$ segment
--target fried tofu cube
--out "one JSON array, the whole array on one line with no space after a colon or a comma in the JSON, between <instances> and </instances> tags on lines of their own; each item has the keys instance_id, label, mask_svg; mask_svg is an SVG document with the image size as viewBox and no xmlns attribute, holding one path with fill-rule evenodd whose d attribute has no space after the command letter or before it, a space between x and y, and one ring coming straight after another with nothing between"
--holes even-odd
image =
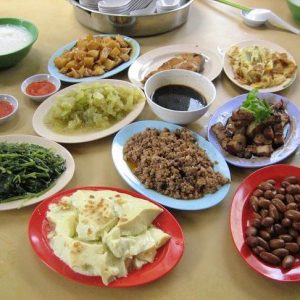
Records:
<instances>
[{"instance_id":1,"label":"fried tofu cube","mask_svg":"<svg viewBox=\"0 0 300 300\"><path fill-rule=\"evenodd\" d=\"M87 66L92 67L94 62L94 58L92 57L84 57L84 65Z\"/></svg>"},{"instance_id":2,"label":"fried tofu cube","mask_svg":"<svg viewBox=\"0 0 300 300\"><path fill-rule=\"evenodd\" d=\"M109 55L110 57L115 58L120 54L120 52L119 48L115 47L116 48L113 48Z\"/></svg>"},{"instance_id":3,"label":"fried tofu cube","mask_svg":"<svg viewBox=\"0 0 300 300\"><path fill-rule=\"evenodd\" d=\"M98 50L90 50L87 52L88 56L90 56L96 58L99 56L99 52L101 51Z\"/></svg>"},{"instance_id":4,"label":"fried tofu cube","mask_svg":"<svg viewBox=\"0 0 300 300\"><path fill-rule=\"evenodd\" d=\"M130 58L131 57L127 54L124 53L120 54L120 58L124 61L128 61Z\"/></svg>"},{"instance_id":5,"label":"fried tofu cube","mask_svg":"<svg viewBox=\"0 0 300 300\"><path fill-rule=\"evenodd\" d=\"M107 58L103 64L105 69L107 70L111 70L116 64L113 60L108 59Z\"/></svg>"},{"instance_id":6,"label":"fried tofu cube","mask_svg":"<svg viewBox=\"0 0 300 300\"><path fill-rule=\"evenodd\" d=\"M67 59L63 57L57 57L56 59L55 57L54 63L56 67L60 69L64 67L67 63Z\"/></svg>"}]
</instances>

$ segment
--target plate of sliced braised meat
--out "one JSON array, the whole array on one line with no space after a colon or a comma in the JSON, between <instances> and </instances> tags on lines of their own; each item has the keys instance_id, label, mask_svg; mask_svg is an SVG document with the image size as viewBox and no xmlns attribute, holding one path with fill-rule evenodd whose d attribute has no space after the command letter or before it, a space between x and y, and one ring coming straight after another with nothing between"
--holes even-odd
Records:
<instances>
[{"instance_id":1,"label":"plate of sliced braised meat","mask_svg":"<svg viewBox=\"0 0 300 300\"><path fill-rule=\"evenodd\" d=\"M300 112L296 105L283 96L271 93L260 93L255 89L250 92L236 97L227 102L216 111L210 120L208 127L208 139L224 156L226 161L233 165L246 168L256 168L265 166L280 162L289 156L296 150L300 143Z\"/></svg>"},{"instance_id":2,"label":"plate of sliced braised meat","mask_svg":"<svg viewBox=\"0 0 300 300\"><path fill-rule=\"evenodd\" d=\"M156 73L162 71L173 69L183 69L198 72L207 77L208 79L213 80L221 73L223 66L223 60L220 54L212 50L203 48L198 45L193 45L179 44L177 45L171 45L155 49L144 54L135 61L129 69L128 74L130 81L138 87L143 88L146 80Z\"/></svg>"}]
</instances>

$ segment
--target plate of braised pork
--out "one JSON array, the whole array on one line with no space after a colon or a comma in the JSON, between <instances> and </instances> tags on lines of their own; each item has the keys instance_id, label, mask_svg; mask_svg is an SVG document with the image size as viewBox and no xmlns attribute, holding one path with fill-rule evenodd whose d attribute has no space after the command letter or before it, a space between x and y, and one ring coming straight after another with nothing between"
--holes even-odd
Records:
<instances>
[{"instance_id":1,"label":"plate of braised pork","mask_svg":"<svg viewBox=\"0 0 300 300\"><path fill-rule=\"evenodd\" d=\"M270 93L259 93L256 89L250 92L236 97L227 102L216 111L210 120L208 127L208 139L224 156L227 162L233 165L246 168L256 168L265 166L280 162L289 156L296 150L300 143L300 112L296 105L286 98L276 94Z\"/></svg>"}]
</instances>

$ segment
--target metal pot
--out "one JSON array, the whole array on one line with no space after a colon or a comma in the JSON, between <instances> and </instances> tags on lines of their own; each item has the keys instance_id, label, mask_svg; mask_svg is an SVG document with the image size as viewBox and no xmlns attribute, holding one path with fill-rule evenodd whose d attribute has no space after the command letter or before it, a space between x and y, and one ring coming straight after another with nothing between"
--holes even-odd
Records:
<instances>
[{"instance_id":1,"label":"metal pot","mask_svg":"<svg viewBox=\"0 0 300 300\"><path fill-rule=\"evenodd\" d=\"M124 15L107 14L87 8L79 4L79 2L75 0L70 0L70 3L73 5L76 18L83 25L91 29L104 33L117 33L129 36L146 36L160 34L171 30L187 22L190 5L192 4L193 0L184 0L184 3L181 7L171 11L163 13L158 13L151 15L132 16Z\"/></svg>"}]
</instances>

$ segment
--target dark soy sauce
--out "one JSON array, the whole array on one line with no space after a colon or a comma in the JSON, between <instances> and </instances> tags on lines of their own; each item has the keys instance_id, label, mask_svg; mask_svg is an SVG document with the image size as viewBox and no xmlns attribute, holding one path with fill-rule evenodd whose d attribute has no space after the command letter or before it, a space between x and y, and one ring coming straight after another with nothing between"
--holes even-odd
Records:
<instances>
[{"instance_id":1,"label":"dark soy sauce","mask_svg":"<svg viewBox=\"0 0 300 300\"><path fill-rule=\"evenodd\" d=\"M163 107L171 110L182 111L191 111L200 109L207 105L206 99L197 91L190 87L182 85L167 85L159 88L155 91L152 97L152 101L159 105Z\"/></svg>"}]
</instances>

